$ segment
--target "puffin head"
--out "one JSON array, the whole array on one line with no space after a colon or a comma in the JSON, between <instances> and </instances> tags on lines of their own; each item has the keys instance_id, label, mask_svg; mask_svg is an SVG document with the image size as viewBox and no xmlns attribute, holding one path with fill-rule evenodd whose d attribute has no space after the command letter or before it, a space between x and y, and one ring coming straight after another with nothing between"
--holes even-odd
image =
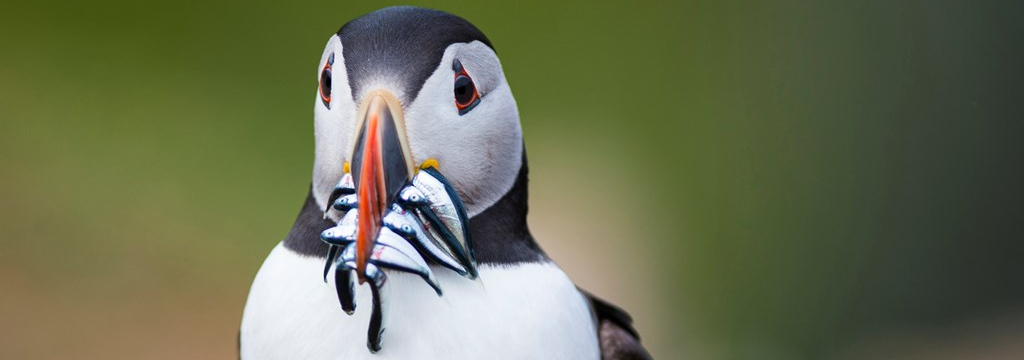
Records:
<instances>
[{"instance_id":1,"label":"puffin head","mask_svg":"<svg viewBox=\"0 0 1024 360\"><path fill-rule=\"evenodd\" d=\"M346 24L328 40L317 69L318 86L315 96L315 154L312 190L314 199L321 209L325 208L334 186L345 173L351 172L360 193L360 203L367 204L374 198L381 204L388 204L400 187L422 167L435 166L446 177L461 198L471 218L495 204L512 188L523 165L523 142L517 107L498 58L490 42L482 32L464 19L441 11L411 7L389 7L370 13ZM329 214L336 222L339 214Z\"/></svg>"}]
</instances>

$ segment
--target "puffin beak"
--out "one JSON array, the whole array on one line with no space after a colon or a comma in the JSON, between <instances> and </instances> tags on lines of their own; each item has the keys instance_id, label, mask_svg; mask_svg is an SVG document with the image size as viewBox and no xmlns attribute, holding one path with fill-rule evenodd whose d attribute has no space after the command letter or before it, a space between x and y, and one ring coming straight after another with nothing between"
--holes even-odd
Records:
<instances>
[{"instance_id":1,"label":"puffin beak","mask_svg":"<svg viewBox=\"0 0 1024 360\"><path fill-rule=\"evenodd\" d=\"M361 124L352 158L353 162L351 168L358 199L358 226L356 238L356 260L360 283L364 282L366 265L383 225L383 217L400 190L414 175L414 164L408 145L401 104L393 94L382 89L369 94L360 106Z\"/></svg>"}]
</instances>

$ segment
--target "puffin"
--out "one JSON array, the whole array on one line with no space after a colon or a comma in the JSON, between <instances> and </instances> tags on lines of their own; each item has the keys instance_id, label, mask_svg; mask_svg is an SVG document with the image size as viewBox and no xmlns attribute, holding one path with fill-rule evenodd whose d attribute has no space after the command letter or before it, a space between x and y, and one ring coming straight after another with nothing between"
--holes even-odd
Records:
<instances>
[{"instance_id":1,"label":"puffin","mask_svg":"<svg viewBox=\"0 0 1024 360\"><path fill-rule=\"evenodd\" d=\"M461 17L439 10L404 6L383 8L350 21L328 39L316 70L317 87L314 103L315 148L312 185L288 236L273 248L254 278L244 309L238 339L239 355L242 360L290 359L651 359L626 312L577 287L536 242L528 226L528 164L517 106L492 43L477 27Z\"/></svg>"}]
</instances>

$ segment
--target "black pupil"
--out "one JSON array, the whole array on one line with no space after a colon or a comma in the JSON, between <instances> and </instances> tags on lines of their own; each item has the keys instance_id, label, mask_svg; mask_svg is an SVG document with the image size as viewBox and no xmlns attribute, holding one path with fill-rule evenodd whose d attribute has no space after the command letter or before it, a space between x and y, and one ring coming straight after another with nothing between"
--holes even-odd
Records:
<instances>
[{"instance_id":1,"label":"black pupil","mask_svg":"<svg viewBox=\"0 0 1024 360\"><path fill-rule=\"evenodd\" d=\"M455 79L454 90L454 95L457 103L461 105L468 105L473 99L475 91L475 86L470 78L464 75L460 75Z\"/></svg>"},{"instance_id":2,"label":"black pupil","mask_svg":"<svg viewBox=\"0 0 1024 360\"><path fill-rule=\"evenodd\" d=\"M321 83L321 89L325 98L331 95L331 73L329 69L324 69L322 72L320 81Z\"/></svg>"}]
</instances>

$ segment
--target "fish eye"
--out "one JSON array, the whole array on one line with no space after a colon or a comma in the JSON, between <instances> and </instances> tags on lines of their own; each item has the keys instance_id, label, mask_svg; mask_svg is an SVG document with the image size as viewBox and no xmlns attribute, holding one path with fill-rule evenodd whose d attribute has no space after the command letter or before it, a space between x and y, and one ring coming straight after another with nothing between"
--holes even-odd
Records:
<instances>
[{"instance_id":1,"label":"fish eye","mask_svg":"<svg viewBox=\"0 0 1024 360\"><path fill-rule=\"evenodd\" d=\"M464 115L474 108L480 101L480 97L473 80L462 65L460 60L456 59L453 64L453 70L455 71L454 86L453 85L455 103L460 115Z\"/></svg>"},{"instance_id":2,"label":"fish eye","mask_svg":"<svg viewBox=\"0 0 1024 360\"><path fill-rule=\"evenodd\" d=\"M332 84L332 67L334 60L334 54L332 53L329 57L327 62L321 72L319 82L319 92L322 103L329 109L330 108Z\"/></svg>"}]
</instances>

